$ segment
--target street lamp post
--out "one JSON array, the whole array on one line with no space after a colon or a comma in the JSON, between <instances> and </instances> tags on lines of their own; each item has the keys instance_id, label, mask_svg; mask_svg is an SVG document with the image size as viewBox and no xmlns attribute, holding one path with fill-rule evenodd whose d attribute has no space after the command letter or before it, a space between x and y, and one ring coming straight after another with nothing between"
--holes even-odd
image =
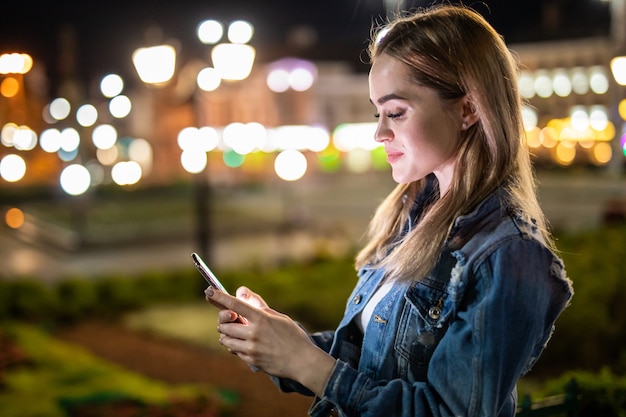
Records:
<instances>
[{"instance_id":1,"label":"street lamp post","mask_svg":"<svg viewBox=\"0 0 626 417\"><path fill-rule=\"evenodd\" d=\"M255 56L255 49L247 44L252 37L253 26L243 21L232 22L228 28L228 43L219 43L223 36L223 28L220 22L211 20L202 22L198 27L198 36L201 42L214 45L211 51L212 67L205 68L198 74L197 83L200 90L209 92L218 88L222 82L238 81L247 78L251 72ZM207 152L212 149L205 146L202 138L205 128L184 128L179 134L178 141L182 150L181 161L184 169L194 175L194 203L197 251L211 265L212 233L210 213L211 189L210 182L207 176L208 162ZM133 63L143 83L159 86L167 84L175 72L175 50L165 44L154 47L137 49L133 55ZM203 113L212 109L203 109L199 100L195 100L193 106L197 124L205 124ZM159 69L166 69L165 73L160 76L151 72Z\"/></svg>"}]
</instances>

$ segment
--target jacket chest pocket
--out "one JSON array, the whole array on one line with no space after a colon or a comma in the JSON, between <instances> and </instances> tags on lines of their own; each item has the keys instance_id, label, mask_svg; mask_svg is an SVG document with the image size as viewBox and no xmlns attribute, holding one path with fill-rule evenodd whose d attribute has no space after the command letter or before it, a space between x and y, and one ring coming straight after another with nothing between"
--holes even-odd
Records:
<instances>
[{"instance_id":1,"label":"jacket chest pocket","mask_svg":"<svg viewBox=\"0 0 626 417\"><path fill-rule=\"evenodd\" d=\"M447 293L442 289L430 286L420 282L412 286L405 296L405 303L401 313L398 330L394 347L397 355L398 371L402 377L410 381L425 381L429 363L433 353L448 327L451 308L447 301Z\"/></svg>"}]
</instances>

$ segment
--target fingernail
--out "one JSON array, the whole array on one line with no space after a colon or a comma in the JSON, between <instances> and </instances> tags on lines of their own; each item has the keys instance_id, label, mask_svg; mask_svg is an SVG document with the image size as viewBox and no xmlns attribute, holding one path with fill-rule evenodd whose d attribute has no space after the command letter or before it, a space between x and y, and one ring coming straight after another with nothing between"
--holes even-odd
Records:
<instances>
[{"instance_id":1,"label":"fingernail","mask_svg":"<svg viewBox=\"0 0 626 417\"><path fill-rule=\"evenodd\" d=\"M211 297L215 294L214 293L213 289L209 287L205 290L205 294L207 297Z\"/></svg>"}]
</instances>

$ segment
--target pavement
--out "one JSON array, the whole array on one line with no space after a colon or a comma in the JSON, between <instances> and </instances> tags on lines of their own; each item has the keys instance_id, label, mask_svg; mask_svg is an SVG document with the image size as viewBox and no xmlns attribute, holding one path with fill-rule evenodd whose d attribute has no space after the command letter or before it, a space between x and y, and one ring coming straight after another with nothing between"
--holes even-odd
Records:
<instances>
[{"instance_id":1,"label":"pavement","mask_svg":"<svg viewBox=\"0 0 626 417\"><path fill-rule=\"evenodd\" d=\"M220 233L213 242L210 257L211 268L215 270L310 257L322 252L335 253L347 253L361 244L361 238L369 220L379 202L394 186L387 172L366 174L349 174L312 178L296 183L277 184L251 196L241 192L234 203L255 210L260 206L266 207L278 204L276 216L282 216L289 227L278 226L248 234ZM92 248L73 250L43 242L35 233L18 232L0 227L0 279L14 279L27 276L50 282L70 276L95 277L113 273L127 275L146 270L172 270L192 266L190 253L199 250L196 238L190 234L179 233L130 245L108 245ZM610 201L618 201L626 212L626 179L597 174L539 174L541 203L554 228L561 231L577 231L596 227L602 223L605 211ZM57 231L52 233L58 237L62 235Z\"/></svg>"},{"instance_id":2,"label":"pavement","mask_svg":"<svg viewBox=\"0 0 626 417\"><path fill-rule=\"evenodd\" d=\"M370 175L333 176L333 182L325 178L309 179L305 182L281 183L266 187L262 191L230 193L228 204L238 207L235 216L218 209L225 218L215 218L212 229L217 229L210 249L210 266L216 272L222 269L280 262L287 259L307 258L323 252L341 254L352 250L361 237L376 206L393 185L388 176L379 174ZM0 279L13 279L21 277L33 277L50 282L70 276L95 277L111 274L131 275L136 272L151 270L174 270L193 266L190 255L194 251L202 253L194 232L185 233L175 229L176 224L158 238L139 240L133 244L111 244L74 250L72 232L32 224L16 231L0 226ZM255 226L251 233L229 233L229 224L240 230L244 219L232 217L259 210L269 211L265 226Z\"/></svg>"}]
</instances>

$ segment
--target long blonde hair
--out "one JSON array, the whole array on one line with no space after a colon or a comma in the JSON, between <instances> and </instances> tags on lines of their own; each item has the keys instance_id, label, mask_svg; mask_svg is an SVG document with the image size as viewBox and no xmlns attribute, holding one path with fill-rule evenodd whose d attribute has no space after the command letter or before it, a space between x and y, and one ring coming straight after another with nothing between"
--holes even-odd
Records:
<instances>
[{"instance_id":1,"label":"long blonde hair","mask_svg":"<svg viewBox=\"0 0 626 417\"><path fill-rule=\"evenodd\" d=\"M529 153L526 147L521 112L522 105L517 86L517 64L501 37L481 15L463 6L438 6L409 15L398 17L387 25L374 29L368 51L372 63L383 53L398 59L405 64L417 84L435 89L443 101L453 101L467 95L478 117L477 123L461 133L460 145L456 159L456 168L448 191L429 206L414 229L398 242L398 238L409 219L410 210L418 193L424 188L426 179L398 185L380 205L370 223L368 230L369 242L356 257L357 269L369 264L385 267L391 276L400 279L415 280L425 276L434 266L449 234L454 221L460 215L469 213L483 200L498 188L503 187L507 207L535 220L548 246L555 248L536 194L536 184Z\"/></svg>"}]
</instances>

